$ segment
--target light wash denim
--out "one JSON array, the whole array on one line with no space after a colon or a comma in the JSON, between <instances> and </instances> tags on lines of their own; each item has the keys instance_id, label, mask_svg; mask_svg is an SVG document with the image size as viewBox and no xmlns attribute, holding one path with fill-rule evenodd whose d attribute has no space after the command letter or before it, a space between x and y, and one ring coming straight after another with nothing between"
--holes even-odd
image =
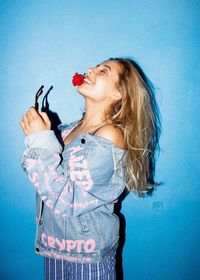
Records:
<instances>
[{"instance_id":1,"label":"light wash denim","mask_svg":"<svg viewBox=\"0 0 200 280\"><path fill-rule=\"evenodd\" d=\"M101 262L114 253L115 253L118 245L119 231L119 219L113 212L115 203L125 187L125 178L126 150L116 146L110 141L100 136L89 134L83 134L79 135L70 143L62 147L51 129L26 136L25 141L26 148L22 157L22 166L27 173L30 180L36 190L36 219L37 227L36 232L35 247L36 253L48 257L67 260L73 262ZM63 140L77 124L79 122L75 122L68 125L59 125L62 134Z\"/></svg>"}]
</instances>

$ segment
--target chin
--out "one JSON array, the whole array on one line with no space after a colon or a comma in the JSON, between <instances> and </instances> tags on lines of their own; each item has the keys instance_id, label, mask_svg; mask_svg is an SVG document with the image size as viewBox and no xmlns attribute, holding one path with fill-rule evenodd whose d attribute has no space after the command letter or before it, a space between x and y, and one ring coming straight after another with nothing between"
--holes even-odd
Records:
<instances>
[{"instance_id":1,"label":"chin","mask_svg":"<svg viewBox=\"0 0 200 280\"><path fill-rule=\"evenodd\" d=\"M84 96L85 96L85 92L83 88L82 89L82 85L80 86L78 86L76 90L77 90L78 93Z\"/></svg>"},{"instance_id":2,"label":"chin","mask_svg":"<svg viewBox=\"0 0 200 280\"><path fill-rule=\"evenodd\" d=\"M86 97L91 97L92 95L91 91L89 91L86 89L85 89L83 85L77 87L77 92L83 96Z\"/></svg>"}]
</instances>

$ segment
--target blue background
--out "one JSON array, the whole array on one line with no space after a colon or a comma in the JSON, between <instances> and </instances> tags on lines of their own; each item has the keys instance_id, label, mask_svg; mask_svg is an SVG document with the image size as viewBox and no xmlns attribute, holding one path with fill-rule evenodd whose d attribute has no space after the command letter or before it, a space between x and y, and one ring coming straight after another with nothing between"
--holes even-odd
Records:
<instances>
[{"instance_id":1,"label":"blue background","mask_svg":"<svg viewBox=\"0 0 200 280\"><path fill-rule=\"evenodd\" d=\"M143 199L130 195L123 202L122 212L126 219L126 241L123 253L124 280L137 280L200 279L200 257L199 248L200 214L199 151L200 137L199 128L200 100L199 96L200 74L200 2L195 0L151 1L144 0L136 1L125 0L121 1L79 1L20 1L0 0L0 54L1 58L0 71L0 83L1 135L0 139L1 151L1 187L0 191L1 219L1 279L38 279L43 279L43 258L34 254L35 216L35 195L34 190L20 166L20 157L24 147L24 137L19 125L21 117L34 102L34 94L43 83L46 91L51 85L55 86L49 97L50 109L58 113L63 123L79 119L84 105L83 98L77 94L71 83L71 78L75 71L85 72L88 66L93 66L110 57L121 56L131 56L139 63L156 87L156 93L162 116L163 130L160 143L161 151L157 166L156 179L166 183L157 189L152 197Z\"/></svg>"}]
</instances>

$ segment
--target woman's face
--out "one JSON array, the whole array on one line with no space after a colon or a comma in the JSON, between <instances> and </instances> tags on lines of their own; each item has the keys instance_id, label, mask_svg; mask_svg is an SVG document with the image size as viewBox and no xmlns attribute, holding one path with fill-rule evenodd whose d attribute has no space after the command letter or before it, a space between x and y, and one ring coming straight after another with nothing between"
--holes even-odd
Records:
<instances>
[{"instance_id":1,"label":"woman's face","mask_svg":"<svg viewBox=\"0 0 200 280\"><path fill-rule=\"evenodd\" d=\"M93 100L93 101L100 102L105 102L107 101L111 103L122 98L116 87L116 85L118 81L119 74L121 70L119 63L116 61L109 60L104 62L103 62L95 67L91 68L88 69L84 79L84 83L76 89L80 94Z\"/></svg>"}]
</instances>

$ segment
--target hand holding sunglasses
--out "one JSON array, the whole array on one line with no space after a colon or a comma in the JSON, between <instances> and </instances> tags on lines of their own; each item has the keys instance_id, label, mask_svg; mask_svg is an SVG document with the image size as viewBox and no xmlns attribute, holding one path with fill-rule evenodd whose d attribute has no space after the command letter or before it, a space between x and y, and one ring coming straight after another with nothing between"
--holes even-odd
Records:
<instances>
[{"instance_id":1,"label":"hand holding sunglasses","mask_svg":"<svg viewBox=\"0 0 200 280\"><path fill-rule=\"evenodd\" d=\"M39 109L39 101L38 103L39 96L41 96L42 95L44 86L42 85L35 95L35 107L30 107L30 108L22 118L20 124L21 127L23 131L26 136L30 135L30 134L45 130L50 130L51 128L51 123L48 116L45 112L38 111Z\"/></svg>"}]
</instances>

